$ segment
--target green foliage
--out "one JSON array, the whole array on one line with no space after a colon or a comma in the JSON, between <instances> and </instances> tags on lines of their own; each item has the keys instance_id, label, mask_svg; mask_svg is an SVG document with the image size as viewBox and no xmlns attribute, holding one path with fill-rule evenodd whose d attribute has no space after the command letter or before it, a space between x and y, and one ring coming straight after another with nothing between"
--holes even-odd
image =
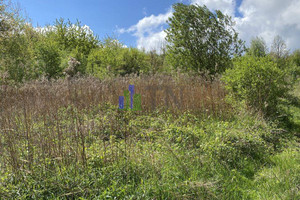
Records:
<instances>
[{"instance_id":1,"label":"green foliage","mask_svg":"<svg viewBox=\"0 0 300 200\"><path fill-rule=\"evenodd\" d=\"M257 199L272 199L276 200L285 199L295 199L295 200L300 198L300 189L297 185L299 186L300 182L300 153L296 146L298 144L293 144L281 153L277 155L271 157L271 161L274 163L273 166L265 168L258 172L255 178L255 184L258 192Z\"/></svg>"},{"instance_id":2,"label":"green foliage","mask_svg":"<svg viewBox=\"0 0 300 200\"><path fill-rule=\"evenodd\" d=\"M251 40L251 45L249 49L248 50L248 54L252 56L261 57L263 57L267 55L267 46L264 40L260 37L257 37Z\"/></svg>"},{"instance_id":3,"label":"green foliage","mask_svg":"<svg viewBox=\"0 0 300 200\"><path fill-rule=\"evenodd\" d=\"M30 198L47 199L179 199L187 198L192 199L253 199L272 199L273 195L287 199L296 199L299 181L299 153L295 148L291 151L287 149L283 153L277 154L273 147L279 142L271 139L275 136L270 132L277 127L268 124L263 120L246 114L227 120L220 120L209 117L200 118L187 112L177 116L170 113L119 113L114 106L96 106L87 110L76 109L74 105L66 108L61 108L57 115L60 125L50 123L53 119L49 117L44 118L44 123L34 124L33 129L40 130L45 124L52 127L66 127L70 129L77 120L87 123L93 121L93 126L98 127L86 135L85 145L88 157L86 165L78 161L74 157L75 151L79 151L83 148L77 137L63 137L61 142L56 141L58 145L63 141L65 150L69 152L67 157L52 157L47 154L39 156L40 146L35 147L34 164L29 171L26 162L17 175L7 168L0 172L0 194L2 198L26 199ZM5 150L0 156L7 154ZM56 130L51 134L56 134Z\"/></svg>"},{"instance_id":4,"label":"green foliage","mask_svg":"<svg viewBox=\"0 0 300 200\"><path fill-rule=\"evenodd\" d=\"M110 72L117 74L117 70L123 63L123 55L125 50L122 45L122 44L117 41L117 40L110 38L106 38L101 48L98 48L91 51L88 58L87 72L90 74L93 74L97 76L97 77L101 77L106 74Z\"/></svg>"},{"instance_id":5,"label":"green foliage","mask_svg":"<svg viewBox=\"0 0 300 200\"><path fill-rule=\"evenodd\" d=\"M56 49L51 51L53 56L53 51L57 51L67 52L68 55L63 54L63 58L68 60L70 56L74 58L80 62L75 72L79 72L82 74L86 74L87 60L89 55L91 51L99 46L99 40L87 26L82 26L80 22L73 23L70 21L66 21L62 19L57 20L53 26L46 27L46 32L42 35L47 41L51 43L55 43ZM56 71L60 71L64 69L59 69L58 65ZM55 60L60 60L59 55ZM65 63L62 67L67 67ZM52 58L53 62L58 62L54 61Z\"/></svg>"},{"instance_id":6,"label":"green foliage","mask_svg":"<svg viewBox=\"0 0 300 200\"><path fill-rule=\"evenodd\" d=\"M80 22L73 23L70 21L65 22L65 20L61 18L55 22L54 26L54 30L47 34L52 35L53 39L57 41L60 45L62 45L65 50L71 51L76 48L85 55L88 55L90 51L98 46L99 42L97 36L95 36L91 30L86 26L82 26Z\"/></svg>"},{"instance_id":7,"label":"green foliage","mask_svg":"<svg viewBox=\"0 0 300 200\"><path fill-rule=\"evenodd\" d=\"M122 75L129 74L133 73L148 72L150 67L147 61L147 55L143 52L142 52L135 48L129 48L125 50L123 56L123 63L119 69L118 68L118 73Z\"/></svg>"},{"instance_id":8,"label":"green foliage","mask_svg":"<svg viewBox=\"0 0 300 200\"><path fill-rule=\"evenodd\" d=\"M16 33L10 35L8 39L3 40L1 44L2 51L1 52L0 68L2 72L7 74L6 80L10 80L16 82L21 82L32 79L37 77L37 71L35 67L36 61L34 55L34 38L37 37L34 33L33 28L30 26L25 25L21 28L24 34Z\"/></svg>"},{"instance_id":9,"label":"green foliage","mask_svg":"<svg viewBox=\"0 0 300 200\"><path fill-rule=\"evenodd\" d=\"M290 55L289 60L288 58L289 64L288 68L291 72L291 75L293 80L297 80L299 78L300 72L300 50L298 49L296 50L291 54L293 55Z\"/></svg>"},{"instance_id":10,"label":"green foliage","mask_svg":"<svg viewBox=\"0 0 300 200\"><path fill-rule=\"evenodd\" d=\"M211 74L221 73L227 68L231 66L231 57L234 55L240 55L244 49L244 43L238 39L238 35L233 27L234 24L229 16L225 15L220 11L218 10L213 13L206 6L192 5L186 5L179 3L173 6L175 12L168 22L170 27L166 30L167 36L167 41L169 42L168 49L168 59L175 68L180 68L186 70L202 71L207 71Z\"/></svg>"},{"instance_id":11,"label":"green foliage","mask_svg":"<svg viewBox=\"0 0 300 200\"><path fill-rule=\"evenodd\" d=\"M223 79L230 94L232 98L235 102L241 101L245 101L246 105L247 105L253 109L259 111L268 116L276 115L277 110L280 99L285 97L289 89L290 84L286 80L286 71L282 70L278 68L276 63L272 61L269 57L258 57L244 56L235 60L233 68L226 70Z\"/></svg>"},{"instance_id":12,"label":"green foliage","mask_svg":"<svg viewBox=\"0 0 300 200\"><path fill-rule=\"evenodd\" d=\"M293 62L296 66L300 67L300 49L296 49L298 50L295 50L291 56Z\"/></svg>"},{"instance_id":13,"label":"green foliage","mask_svg":"<svg viewBox=\"0 0 300 200\"><path fill-rule=\"evenodd\" d=\"M90 52L88 59L87 69L87 73L99 78L102 79L109 75L109 71L105 65L105 62L107 61L104 60L103 49L95 49Z\"/></svg>"},{"instance_id":14,"label":"green foliage","mask_svg":"<svg viewBox=\"0 0 300 200\"><path fill-rule=\"evenodd\" d=\"M165 59L166 53L164 49L163 48L163 52L160 54L158 54L155 50L148 52L149 65L151 66L150 71L153 73L166 71L165 63Z\"/></svg>"},{"instance_id":15,"label":"green foliage","mask_svg":"<svg viewBox=\"0 0 300 200\"><path fill-rule=\"evenodd\" d=\"M35 63L33 50L34 48L34 43L37 37L34 32L32 26L25 24L24 20L19 14L18 9L9 1L0 1L0 14L1 18L0 27L0 80L7 83L9 82L16 83L36 78L36 72L34 68Z\"/></svg>"},{"instance_id":16,"label":"green foliage","mask_svg":"<svg viewBox=\"0 0 300 200\"><path fill-rule=\"evenodd\" d=\"M124 75L133 73L137 74L142 73L155 72L164 70L164 55L159 55L155 52L147 53L134 48L128 48L121 44L118 40L108 37L102 42L99 41L97 36L95 36L88 26L82 26L80 22L73 23L69 20L59 19L51 26L34 28L30 25L25 24L22 19L15 10L4 2L1 2L1 15L5 16L6 20L2 20L0 25L1 29L0 38L1 53L0 66L0 80L7 83L9 82L16 83L38 78L45 77L49 79L69 76L89 74L101 78L114 75Z\"/></svg>"},{"instance_id":17,"label":"green foliage","mask_svg":"<svg viewBox=\"0 0 300 200\"><path fill-rule=\"evenodd\" d=\"M101 48L99 48L92 50L88 58L87 73L95 75L98 77L103 77L111 73L116 75L118 74L122 75L134 73L147 72L150 70L150 65L148 61L148 57L146 53L142 52L135 48L125 48L118 40L111 38L106 38Z\"/></svg>"},{"instance_id":18,"label":"green foliage","mask_svg":"<svg viewBox=\"0 0 300 200\"><path fill-rule=\"evenodd\" d=\"M58 42L51 40L47 40L43 42L40 42L37 46L36 51L38 62L38 66L41 70L41 73L47 77L48 79L55 78L56 78L62 75L61 60L61 51L60 51Z\"/></svg>"}]
</instances>

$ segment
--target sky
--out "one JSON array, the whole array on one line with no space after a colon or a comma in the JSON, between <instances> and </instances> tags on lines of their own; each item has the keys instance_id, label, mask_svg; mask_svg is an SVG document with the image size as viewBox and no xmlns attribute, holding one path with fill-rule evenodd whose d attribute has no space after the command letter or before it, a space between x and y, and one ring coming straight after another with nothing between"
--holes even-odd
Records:
<instances>
[{"instance_id":1,"label":"sky","mask_svg":"<svg viewBox=\"0 0 300 200\"><path fill-rule=\"evenodd\" d=\"M31 20L32 25L42 27L47 25L51 25L59 18L70 19L73 23L78 19L82 24L90 27L90 29L102 39L108 36L114 37L127 46L136 47L140 49L151 50L155 49L159 51L164 43L164 39L166 35L164 31L167 27L167 19L173 15L172 4L178 3L206 5L212 11L217 9L231 16L236 23L235 28L239 33L240 38L246 41L249 46L251 39L257 36L262 37L270 48L274 36L279 35L285 40L290 51L300 48L300 0L13 0L13 2L18 3L21 8Z\"/></svg>"}]
</instances>

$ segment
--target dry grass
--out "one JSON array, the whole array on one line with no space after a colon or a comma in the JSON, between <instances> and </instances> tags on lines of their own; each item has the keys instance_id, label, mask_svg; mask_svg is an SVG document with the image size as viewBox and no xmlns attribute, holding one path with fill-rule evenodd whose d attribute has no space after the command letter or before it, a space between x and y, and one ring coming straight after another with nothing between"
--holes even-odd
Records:
<instances>
[{"instance_id":1,"label":"dry grass","mask_svg":"<svg viewBox=\"0 0 300 200\"><path fill-rule=\"evenodd\" d=\"M0 168L10 167L16 172L20 169L31 171L32 166L37 166L43 162L45 167L49 161L56 163L64 162L64 164L75 163L86 163L88 156L86 150L94 141L100 141L103 148L99 154L103 155L106 161L123 155L127 151L126 144L121 154L111 139L112 135L126 139L130 134L130 130L122 123L126 123L126 116L121 112L117 111L118 101L118 96L123 95L123 91L127 89L129 84L135 84L136 92L142 95L142 110L134 114L139 115L151 112L157 108L167 109L179 113L189 110L207 115L222 115L231 111L230 107L224 102L225 92L219 81L207 82L200 78L182 75L174 77L163 75L154 75L156 76L124 77L114 78L101 81L94 78L88 78L69 80L59 80L52 82L35 81L19 87L15 87L2 85L0 91L0 153ZM109 103L105 108L104 103Z\"/></svg>"},{"instance_id":2,"label":"dry grass","mask_svg":"<svg viewBox=\"0 0 300 200\"><path fill-rule=\"evenodd\" d=\"M209 82L204 80L200 77L193 77L185 75L181 75L174 77L163 75L156 75L154 76L142 76L136 77L132 76L109 79L101 81L91 77L90 78L76 79L70 81L66 80L59 80L52 82L47 82L37 81L28 83L19 88L6 86L2 86L0 90L1 94L0 105L2 109L7 110L13 109L18 110L26 108L40 114L52 110L73 105L78 109L90 107L104 103L109 103L118 106L118 96L123 96L123 91L128 89L129 84L135 84L136 93L141 94L142 98L142 111L152 111L157 108L164 107L171 110L179 110L184 111L188 110L206 112L209 114L217 114L224 111L228 111L229 107L224 100L225 92L220 81Z\"/></svg>"}]
</instances>

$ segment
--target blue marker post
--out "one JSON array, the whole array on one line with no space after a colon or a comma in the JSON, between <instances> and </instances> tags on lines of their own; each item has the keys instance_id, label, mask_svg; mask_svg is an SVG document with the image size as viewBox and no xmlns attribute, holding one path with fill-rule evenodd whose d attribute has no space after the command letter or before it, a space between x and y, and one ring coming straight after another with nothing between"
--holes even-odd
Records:
<instances>
[{"instance_id":1,"label":"blue marker post","mask_svg":"<svg viewBox=\"0 0 300 200\"><path fill-rule=\"evenodd\" d=\"M133 101L134 89L134 85L129 85L130 97L130 108L133 109Z\"/></svg>"},{"instance_id":2,"label":"blue marker post","mask_svg":"<svg viewBox=\"0 0 300 200\"><path fill-rule=\"evenodd\" d=\"M119 96L119 109L124 109L124 96Z\"/></svg>"},{"instance_id":3,"label":"blue marker post","mask_svg":"<svg viewBox=\"0 0 300 200\"><path fill-rule=\"evenodd\" d=\"M135 94L134 87L134 85L129 85L129 89L124 91L124 96L119 96L119 109L128 110L137 111L141 111L141 95L139 94Z\"/></svg>"}]
</instances>

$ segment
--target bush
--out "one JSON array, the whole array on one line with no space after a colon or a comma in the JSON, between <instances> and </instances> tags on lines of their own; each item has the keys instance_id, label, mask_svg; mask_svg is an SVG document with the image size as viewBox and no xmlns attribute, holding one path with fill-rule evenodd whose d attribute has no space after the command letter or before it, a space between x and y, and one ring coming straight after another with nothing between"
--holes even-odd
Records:
<instances>
[{"instance_id":1,"label":"bush","mask_svg":"<svg viewBox=\"0 0 300 200\"><path fill-rule=\"evenodd\" d=\"M135 48L126 48L126 51L124 51L123 58L123 63L119 68L118 70L119 74L124 75L134 73L144 72L148 72L150 68L149 64L147 61L147 57L146 53L142 52Z\"/></svg>"},{"instance_id":2,"label":"bush","mask_svg":"<svg viewBox=\"0 0 300 200\"><path fill-rule=\"evenodd\" d=\"M286 71L280 70L275 62L274 62L268 57L257 57L246 56L239 58L234 61L234 68L226 70L223 79L226 84L226 88L229 92L230 99L235 103L239 101L245 102L247 106L255 110L260 112L266 116L275 115L277 111L277 107L280 99L286 96L289 89L289 84L286 80Z\"/></svg>"},{"instance_id":3,"label":"bush","mask_svg":"<svg viewBox=\"0 0 300 200\"><path fill-rule=\"evenodd\" d=\"M117 68L121 66L123 63L123 56L125 49L118 41L111 38L107 38L104 42L103 46L100 48L93 49L90 53L87 60L87 73L95 76L101 78L105 77L109 72L111 72L115 74L117 74Z\"/></svg>"},{"instance_id":4,"label":"bush","mask_svg":"<svg viewBox=\"0 0 300 200\"><path fill-rule=\"evenodd\" d=\"M62 73L61 62L61 51L57 42L49 40L48 41L42 42L38 45L37 44L36 52L38 60L39 67L41 68L41 72L48 78L55 78L59 77Z\"/></svg>"},{"instance_id":5,"label":"bush","mask_svg":"<svg viewBox=\"0 0 300 200\"><path fill-rule=\"evenodd\" d=\"M100 78L104 78L110 74L121 75L136 73L144 73L149 72L150 68L150 64L148 60L148 55L145 53L135 48L125 48L118 40L107 39L103 47L92 50L87 60L87 73L95 76Z\"/></svg>"}]
</instances>

